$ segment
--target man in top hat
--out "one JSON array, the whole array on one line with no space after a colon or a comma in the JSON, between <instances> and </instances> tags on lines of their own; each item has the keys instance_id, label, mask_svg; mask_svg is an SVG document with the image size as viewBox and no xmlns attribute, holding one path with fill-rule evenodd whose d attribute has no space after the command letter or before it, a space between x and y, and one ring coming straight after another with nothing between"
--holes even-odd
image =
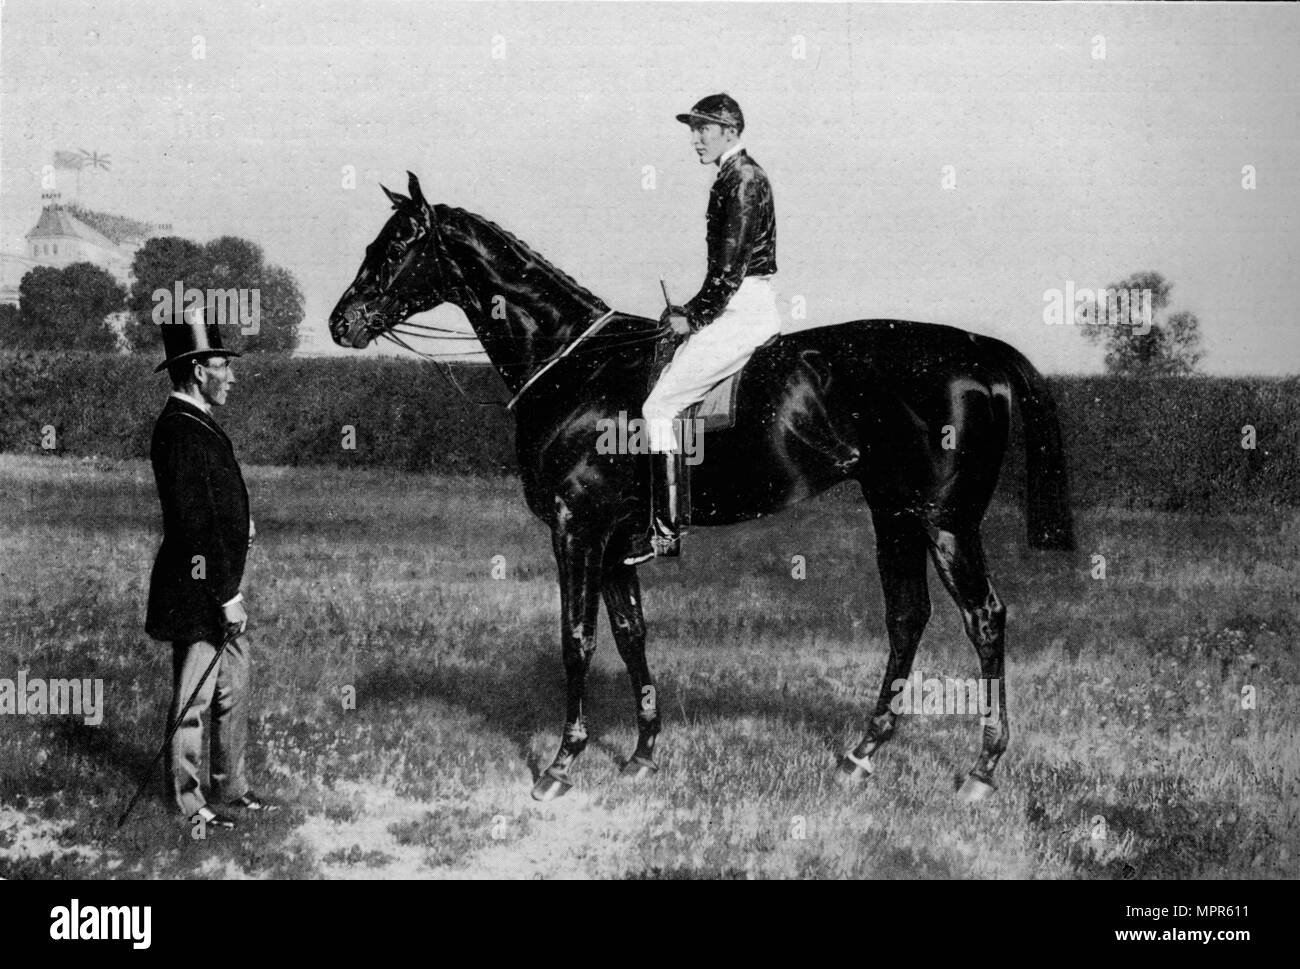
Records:
<instances>
[{"instance_id":1,"label":"man in top hat","mask_svg":"<svg viewBox=\"0 0 1300 969\"><path fill-rule=\"evenodd\" d=\"M164 537L151 573L146 630L151 637L173 643L173 695L168 724L180 723L169 744L166 761L169 786L178 808L192 823L220 829L235 827L235 818L209 807L200 783L201 713L210 709L210 770L213 798L247 811L274 811L278 806L252 792L245 776L250 650L241 586L247 553L254 534L247 493L231 442L213 418L211 408L223 406L235 380L230 361L241 354L223 348L218 326L205 323L201 313L186 312L183 318L162 324L165 360L154 372L167 370L173 389L153 429L151 458L163 516ZM223 653L213 672L203 679L218 650ZM179 708L194 694L194 701L184 712Z\"/></svg>"},{"instance_id":2,"label":"man in top hat","mask_svg":"<svg viewBox=\"0 0 1300 969\"><path fill-rule=\"evenodd\" d=\"M644 403L642 411L650 440L652 493L651 526L644 539L631 547L624 563L636 565L657 555L680 554L680 518L674 454L679 450L672 423L677 414L702 399L716 384L741 370L756 348L780 332L780 321L772 279L776 271L776 232L773 193L766 173L748 153L740 140L745 124L739 104L726 93L707 96L676 119L690 127L692 144L701 164L718 166L707 206L707 274L699 292L682 307L669 306L660 320L685 337Z\"/></svg>"}]
</instances>

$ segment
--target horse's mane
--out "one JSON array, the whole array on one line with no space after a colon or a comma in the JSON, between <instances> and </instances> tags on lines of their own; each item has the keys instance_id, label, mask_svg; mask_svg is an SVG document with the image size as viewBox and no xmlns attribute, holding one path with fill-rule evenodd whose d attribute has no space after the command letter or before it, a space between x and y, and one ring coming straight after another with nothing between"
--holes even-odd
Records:
<instances>
[{"instance_id":1,"label":"horse's mane","mask_svg":"<svg viewBox=\"0 0 1300 969\"><path fill-rule=\"evenodd\" d=\"M574 295L606 311L609 307L602 300L510 232L484 217L464 209L447 206L439 206L446 209L446 214L459 217L459 221L475 231L479 234L486 233L495 241L515 255L537 266L554 282L566 288Z\"/></svg>"}]
</instances>

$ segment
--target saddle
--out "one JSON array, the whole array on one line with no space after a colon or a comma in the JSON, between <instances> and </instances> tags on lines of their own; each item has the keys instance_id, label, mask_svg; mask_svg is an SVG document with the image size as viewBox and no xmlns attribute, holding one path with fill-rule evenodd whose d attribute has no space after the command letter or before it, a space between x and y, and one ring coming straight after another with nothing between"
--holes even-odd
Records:
<instances>
[{"instance_id":1,"label":"saddle","mask_svg":"<svg viewBox=\"0 0 1300 969\"><path fill-rule=\"evenodd\" d=\"M684 421L702 420L704 424L698 425L705 432L728 429L734 426L739 383L741 371L732 375L714 386L703 399L685 410L681 416Z\"/></svg>"},{"instance_id":2,"label":"saddle","mask_svg":"<svg viewBox=\"0 0 1300 969\"><path fill-rule=\"evenodd\" d=\"M705 432L729 429L734 427L740 382L749 364L748 360L746 365L739 371L715 385L702 400L683 411L681 417L685 420L703 419L703 424L699 425ZM780 337L779 333L756 348L751 359L774 344Z\"/></svg>"},{"instance_id":3,"label":"saddle","mask_svg":"<svg viewBox=\"0 0 1300 969\"><path fill-rule=\"evenodd\" d=\"M684 410L679 416L683 422L700 420L701 424L692 426L705 433L734 428L742 378L753 359L780 339L778 333L756 348L750 359L739 371L715 385L702 400ZM678 521L683 536L691 522L691 465L683 448L675 454L670 475L670 487L674 492ZM658 345L652 374L656 379L671 358L678 341L666 338Z\"/></svg>"}]
</instances>

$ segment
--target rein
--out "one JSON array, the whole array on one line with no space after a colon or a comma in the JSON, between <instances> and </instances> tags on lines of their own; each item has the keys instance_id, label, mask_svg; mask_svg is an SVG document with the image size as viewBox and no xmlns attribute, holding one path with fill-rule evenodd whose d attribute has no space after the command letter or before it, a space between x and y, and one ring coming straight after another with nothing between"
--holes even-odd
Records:
<instances>
[{"instance_id":1,"label":"rein","mask_svg":"<svg viewBox=\"0 0 1300 969\"><path fill-rule=\"evenodd\" d=\"M574 349L584 340L600 330L615 315L615 311L610 309L589 326L587 330L574 340L557 355L543 365L530 377L526 380L519 390L505 406L508 411L513 409L515 405L528 389L534 383Z\"/></svg>"},{"instance_id":2,"label":"rein","mask_svg":"<svg viewBox=\"0 0 1300 969\"><path fill-rule=\"evenodd\" d=\"M502 406L501 402L497 400L480 401L469 397L456 379L449 366L438 356L424 352L413 347L403 339L390 331L385 331L381 336L393 343L424 359L433 363L439 372L448 383L465 402L481 407L494 406Z\"/></svg>"},{"instance_id":3,"label":"rein","mask_svg":"<svg viewBox=\"0 0 1300 969\"><path fill-rule=\"evenodd\" d=\"M474 356L483 351L472 351L438 354L427 353L412 346L403 337L412 338L479 340L478 335L427 324L404 323L378 335L419 357L434 363L443 377L464 401L477 406L503 407L508 411L512 410L528 389L555 365L576 351L580 344L600 331L617 313L612 309L602 314L585 331L542 364L525 381L516 394L506 403L496 400L481 401L471 398L457 381L446 361L447 357ZM667 328L660 327L649 333L637 335L623 341L624 346L659 340ZM432 334L446 334L436 337Z\"/></svg>"}]
</instances>

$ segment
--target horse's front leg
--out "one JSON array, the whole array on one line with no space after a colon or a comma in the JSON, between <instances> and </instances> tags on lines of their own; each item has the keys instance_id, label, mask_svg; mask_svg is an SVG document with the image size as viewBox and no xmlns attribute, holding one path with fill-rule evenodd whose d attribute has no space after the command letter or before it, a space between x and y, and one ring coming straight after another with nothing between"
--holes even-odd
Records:
<instances>
[{"instance_id":1,"label":"horse's front leg","mask_svg":"<svg viewBox=\"0 0 1300 969\"><path fill-rule=\"evenodd\" d=\"M561 595L561 620L562 654L566 677L566 717L559 749L551 764L537 780L532 790L533 799L546 801L565 794L572 786L569 776L570 769L587 744L588 736L584 706L587 672L595 647L595 637L601 591L601 562L605 543L603 539L574 533L567 515L553 529L553 546L558 566Z\"/></svg>"},{"instance_id":2,"label":"horse's front leg","mask_svg":"<svg viewBox=\"0 0 1300 969\"><path fill-rule=\"evenodd\" d=\"M658 766L654 758L654 745L661 728L656 689L647 664L645 651L646 631L640 588L636 567L623 565L621 548L615 547L615 554L606 559L603 586L603 594L610 623L619 653L626 666L631 682L636 710L638 737L636 749L623 767L622 774L627 777L642 778L657 772Z\"/></svg>"}]
</instances>

